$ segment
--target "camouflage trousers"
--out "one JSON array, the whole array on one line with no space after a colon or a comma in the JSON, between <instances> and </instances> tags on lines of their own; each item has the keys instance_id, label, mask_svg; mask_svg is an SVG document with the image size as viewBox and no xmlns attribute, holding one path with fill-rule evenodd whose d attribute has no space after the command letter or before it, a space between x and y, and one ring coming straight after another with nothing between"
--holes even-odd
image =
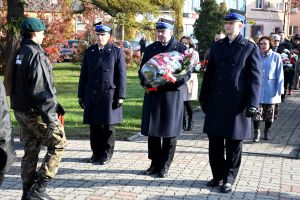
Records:
<instances>
[{"instance_id":1,"label":"camouflage trousers","mask_svg":"<svg viewBox=\"0 0 300 200\"><path fill-rule=\"evenodd\" d=\"M34 184L35 180L39 177L49 177L51 178L55 176L57 172L59 164L63 155L64 149L66 145L66 139L64 129L58 119L55 121L56 127L53 135L50 139L46 137L47 125L43 122L41 117L39 113L35 111L21 112L15 111L14 114L16 119L21 127L21 139L24 145L24 155L22 159L21 166L21 174L23 186L23 190L27 190ZM47 146L47 152L40 167L37 172L38 156L42 146Z\"/></svg>"}]
</instances>

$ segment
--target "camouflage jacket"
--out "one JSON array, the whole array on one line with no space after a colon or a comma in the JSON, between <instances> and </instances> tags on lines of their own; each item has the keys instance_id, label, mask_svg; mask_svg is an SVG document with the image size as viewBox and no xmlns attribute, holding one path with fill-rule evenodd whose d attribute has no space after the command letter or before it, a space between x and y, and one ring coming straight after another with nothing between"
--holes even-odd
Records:
<instances>
[{"instance_id":1,"label":"camouflage jacket","mask_svg":"<svg viewBox=\"0 0 300 200\"><path fill-rule=\"evenodd\" d=\"M8 169L14 160L15 156L14 152L12 148L12 131L11 127L10 116L4 88L3 83L4 82L0 81L0 173L2 173L6 170L8 170Z\"/></svg>"}]
</instances>

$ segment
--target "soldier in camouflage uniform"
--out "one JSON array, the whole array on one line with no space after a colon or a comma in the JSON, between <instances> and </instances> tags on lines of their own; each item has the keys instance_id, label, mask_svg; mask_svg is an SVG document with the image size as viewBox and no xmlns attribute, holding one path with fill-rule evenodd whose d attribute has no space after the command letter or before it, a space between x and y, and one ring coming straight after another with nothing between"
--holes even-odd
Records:
<instances>
[{"instance_id":1,"label":"soldier in camouflage uniform","mask_svg":"<svg viewBox=\"0 0 300 200\"><path fill-rule=\"evenodd\" d=\"M33 18L26 18L21 25L21 35L23 38L19 50L16 46L15 55L14 74L12 80L11 101L11 105L17 120L21 127L22 140L24 144L24 154L21 165L21 174L23 186L23 194L22 199L51 199L46 192L46 187L51 178L53 178L57 172L59 164L63 154L66 141L65 135L63 127L57 117L56 111L57 107L56 92L53 81L52 66L48 58L41 47L44 36L45 25L39 19ZM47 152L39 170L37 171L38 156L42 145L47 147Z\"/></svg>"},{"instance_id":2,"label":"soldier in camouflage uniform","mask_svg":"<svg viewBox=\"0 0 300 200\"><path fill-rule=\"evenodd\" d=\"M0 187L2 183L4 178L4 172L7 171L15 159L15 153L12 147L12 142L13 142L10 118L7 101L6 98L5 90L3 84L3 83L0 79Z\"/></svg>"}]
</instances>

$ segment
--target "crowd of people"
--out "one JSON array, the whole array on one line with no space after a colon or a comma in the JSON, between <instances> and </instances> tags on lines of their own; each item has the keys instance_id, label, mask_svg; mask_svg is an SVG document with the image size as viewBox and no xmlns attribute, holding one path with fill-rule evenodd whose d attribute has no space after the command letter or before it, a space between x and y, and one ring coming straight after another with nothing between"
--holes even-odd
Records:
<instances>
[{"instance_id":1,"label":"crowd of people","mask_svg":"<svg viewBox=\"0 0 300 200\"><path fill-rule=\"evenodd\" d=\"M173 35L174 22L164 19L158 21L155 28L157 41L147 46L145 38L140 41L142 58L138 75L141 86L145 88L141 119L141 134L148 137L148 157L151 161L149 168L144 171L143 175L156 175L161 178L167 177L176 151L177 138L184 131L192 131L194 122L191 101L199 100L200 104L205 116L203 132L209 136L209 161L213 178L206 183L209 188L219 186L222 193L231 192L241 164L243 140L252 138L255 143L260 141L260 122L265 120L265 126L263 139L268 140L270 136L270 128L274 120L278 118L279 106L287 94L292 95L294 90L299 89L300 66L298 57L300 50L300 35L295 34L289 42L282 32L268 36L261 36L256 42L242 36L241 32L245 17L237 13L228 13L224 19L224 32L218 32L211 47L206 53L207 64L198 100L198 78L194 70L189 70L174 82L168 82L153 89L147 82L142 72L142 66L157 54L172 52L184 53L190 49L189 59L199 64L199 55L191 38L185 35L178 42ZM10 95L11 107L21 128L21 140L24 145L24 155L21 162L21 173L23 192L22 200L31 199L51 199L45 190L49 182L56 174L67 142L62 122L58 117L59 110L64 110L57 102L52 72L52 66L41 46L46 28L42 21L36 18L26 18L21 25L21 36L13 52L5 77L6 95ZM83 110L83 123L88 124L90 128L90 145L92 154L87 163L105 165L110 162L113 156L115 143L115 125L121 123L123 119L122 106L126 97L126 65L123 50L109 43L112 28L100 23L95 25L94 34L96 43L85 50L78 85L78 104ZM47 146L47 151L41 167L37 169L39 152L42 146ZM8 110L3 87L1 85L1 111L7 114ZM0 184L3 179L4 167L8 168L6 162L0 164ZM6 114L6 133L11 133ZM5 155L15 155L11 148L9 154L6 150ZM253 136L251 132L252 122L254 127ZM0 138L4 137L1 129ZM0 157L3 153L0 147Z\"/></svg>"},{"instance_id":2,"label":"crowd of people","mask_svg":"<svg viewBox=\"0 0 300 200\"><path fill-rule=\"evenodd\" d=\"M281 31L277 33L271 33L267 36L261 36L255 40L260 49L261 53L260 58L263 72L263 79L262 90L260 96L260 101L259 110L253 118L254 130L254 135L253 142L259 142L260 138L260 122L264 120L265 124L263 139L268 140L270 137L270 128L273 122L278 118L279 112L279 104L284 102L286 95L293 95L293 90L299 90L300 60L299 58L300 54L300 34L295 34L289 39L285 36L284 32Z\"/></svg>"}]
</instances>

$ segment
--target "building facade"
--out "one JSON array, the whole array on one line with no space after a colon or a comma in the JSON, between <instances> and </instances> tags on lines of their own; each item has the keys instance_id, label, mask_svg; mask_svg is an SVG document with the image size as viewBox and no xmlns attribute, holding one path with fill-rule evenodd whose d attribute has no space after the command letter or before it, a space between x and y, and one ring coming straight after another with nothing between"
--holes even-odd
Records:
<instances>
[{"instance_id":1,"label":"building facade","mask_svg":"<svg viewBox=\"0 0 300 200\"><path fill-rule=\"evenodd\" d=\"M300 5L300 0L292 0L291 2L290 17L290 21L289 32L288 32L290 36L294 35L295 34L300 34L300 11L299 13Z\"/></svg>"},{"instance_id":2,"label":"building facade","mask_svg":"<svg viewBox=\"0 0 300 200\"><path fill-rule=\"evenodd\" d=\"M290 21L290 16L287 12L289 5L289 0L247 0L246 9L246 35L249 37L254 37L259 34L264 35L268 35L273 32L277 33L279 31L284 31L286 34L288 31L288 25Z\"/></svg>"}]
</instances>

